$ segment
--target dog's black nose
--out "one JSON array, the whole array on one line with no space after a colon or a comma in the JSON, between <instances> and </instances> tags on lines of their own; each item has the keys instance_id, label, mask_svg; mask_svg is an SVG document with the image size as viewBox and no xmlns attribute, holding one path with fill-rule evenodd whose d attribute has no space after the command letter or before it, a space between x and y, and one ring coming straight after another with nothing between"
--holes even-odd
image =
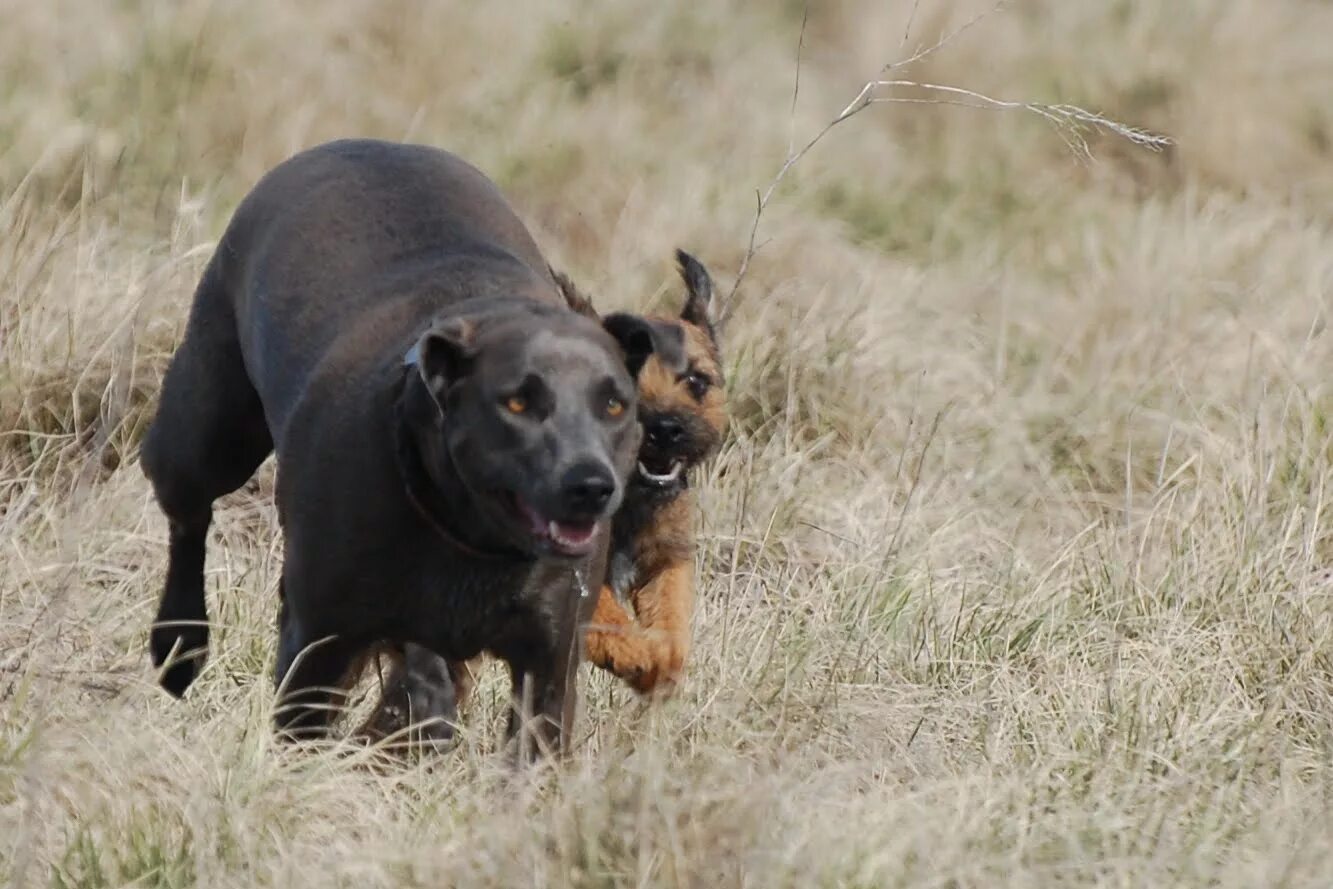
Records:
<instances>
[{"instance_id":1,"label":"dog's black nose","mask_svg":"<svg viewBox=\"0 0 1333 889\"><path fill-rule=\"evenodd\" d=\"M616 482L609 469L605 466L593 463L578 465L566 472L562 480L561 489L564 503L570 511L586 515L591 515L601 512L615 492Z\"/></svg>"},{"instance_id":2,"label":"dog's black nose","mask_svg":"<svg viewBox=\"0 0 1333 889\"><path fill-rule=\"evenodd\" d=\"M676 445L684 438L685 432L684 426L679 419L673 416L664 415L653 417L645 423L645 433L649 442L656 447L663 449L671 448Z\"/></svg>"}]
</instances>

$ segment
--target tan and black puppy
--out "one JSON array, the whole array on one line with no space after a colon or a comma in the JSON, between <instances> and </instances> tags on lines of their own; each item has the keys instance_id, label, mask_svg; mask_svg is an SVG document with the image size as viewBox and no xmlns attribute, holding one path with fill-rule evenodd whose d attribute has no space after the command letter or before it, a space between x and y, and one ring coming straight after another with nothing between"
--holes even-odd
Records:
<instances>
[{"instance_id":1,"label":"tan and black puppy","mask_svg":"<svg viewBox=\"0 0 1333 889\"><path fill-rule=\"evenodd\" d=\"M689 482L692 470L719 450L727 425L728 416L717 335L709 317L713 286L705 266L683 251L676 251L679 269L688 294L679 317L649 316L657 348L638 371L639 417L644 434L635 473L631 476L623 502L614 517L608 569L586 637L586 659L620 677L641 693L670 692L681 680L690 647L690 628L694 605L695 498ZM589 311L585 299L572 293L567 280L556 278L575 310ZM610 329L636 316L612 315L605 320ZM631 603L635 615L631 617L621 602Z\"/></svg>"},{"instance_id":2,"label":"tan and black puppy","mask_svg":"<svg viewBox=\"0 0 1333 889\"><path fill-rule=\"evenodd\" d=\"M465 661L487 651L508 662L516 701L531 701L537 742L562 745L574 712L578 632L594 604L578 578L603 574L610 522L636 464L640 441L633 373L652 346L654 330L627 317L602 326L569 309L528 231L492 183L474 167L437 148L347 139L300 153L268 173L239 206L198 286L183 341L167 370L158 410L142 449L142 465L171 526L167 578L149 644L163 687L179 697L196 677L209 644L203 568L213 500L241 486L268 455L277 451L278 508L284 539L276 678L284 697L276 721L285 734L321 734L366 651L418 646L450 661Z\"/></svg>"}]
</instances>

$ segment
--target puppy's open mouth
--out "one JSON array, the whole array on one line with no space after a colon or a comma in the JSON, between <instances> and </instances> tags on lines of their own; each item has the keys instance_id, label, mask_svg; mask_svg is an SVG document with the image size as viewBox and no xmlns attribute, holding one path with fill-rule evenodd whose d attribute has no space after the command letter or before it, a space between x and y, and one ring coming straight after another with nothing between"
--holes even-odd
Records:
<instances>
[{"instance_id":1,"label":"puppy's open mouth","mask_svg":"<svg viewBox=\"0 0 1333 889\"><path fill-rule=\"evenodd\" d=\"M594 520L578 521L549 519L519 497L513 496L513 503L516 511L525 523L530 534L540 542L544 542L557 553L568 556L583 556L591 552L600 524Z\"/></svg>"},{"instance_id":2,"label":"puppy's open mouth","mask_svg":"<svg viewBox=\"0 0 1333 889\"><path fill-rule=\"evenodd\" d=\"M649 465L646 461L641 459L637 465L638 472L641 478L650 484L664 486L672 484L680 477L684 465L682 460L676 459L663 466L655 465Z\"/></svg>"}]
</instances>

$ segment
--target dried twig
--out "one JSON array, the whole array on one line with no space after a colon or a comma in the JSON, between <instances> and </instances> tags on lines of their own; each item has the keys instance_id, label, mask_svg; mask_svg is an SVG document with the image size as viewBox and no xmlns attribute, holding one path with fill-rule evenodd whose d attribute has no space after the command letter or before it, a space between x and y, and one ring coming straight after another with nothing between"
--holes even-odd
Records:
<instances>
[{"instance_id":1,"label":"dried twig","mask_svg":"<svg viewBox=\"0 0 1333 889\"><path fill-rule=\"evenodd\" d=\"M790 170L834 128L872 105L884 103L952 105L989 110L1018 110L1035 114L1052 124L1067 146L1081 159L1091 159L1091 152L1084 135L1092 129L1121 137L1140 147L1158 152L1173 143L1169 137L1115 121L1075 105L999 100L966 88L901 79L876 79L867 82L853 100L798 150L793 151L794 139L789 138L787 156L773 178L762 191L756 189L756 209L745 253L732 286L719 308L718 324L725 324L734 309L736 295L759 248L756 242L760 222L774 192ZM1005 6L1005 0L1000 1L933 43L904 59L887 63L880 70L880 74L907 67L936 53L962 34ZM797 96L799 92L801 56L808 19L807 5L798 42L796 78L791 110L793 131ZM927 92L928 96L885 95L883 91L910 87ZM906 45L919 4L918 0L913 5L903 40Z\"/></svg>"},{"instance_id":2,"label":"dried twig","mask_svg":"<svg viewBox=\"0 0 1333 889\"><path fill-rule=\"evenodd\" d=\"M913 2L906 25L905 25L900 49L905 49L920 6L920 0L913 0Z\"/></svg>"},{"instance_id":3,"label":"dried twig","mask_svg":"<svg viewBox=\"0 0 1333 889\"><path fill-rule=\"evenodd\" d=\"M1158 152L1173 143L1169 137L1118 122L1071 104L1053 104L999 100L964 88L906 80L882 80L869 83L841 116L850 116L870 104L883 103L904 103L958 105L964 107L1003 110L1023 110L1037 114L1051 123L1073 151L1083 159L1091 159L1091 153L1083 134L1091 129L1100 130L1126 139L1136 145ZM919 89L941 94L948 98L928 98L874 95L876 90L902 87Z\"/></svg>"},{"instance_id":4,"label":"dried twig","mask_svg":"<svg viewBox=\"0 0 1333 889\"><path fill-rule=\"evenodd\" d=\"M905 68L930 56L985 19L1004 9L1008 0L999 0L990 7L979 13L957 28L947 33L934 43L916 52L908 58L888 63L879 70L881 74L892 70ZM915 0L904 35L902 47L905 47L919 6L919 0Z\"/></svg>"},{"instance_id":5,"label":"dried twig","mask_svg":"<svg viewBox=\"0 0 1333 889\"><path fill-rule=\"evenodd\" d=\"M795 141L795 117L800 88L801 61L804 44L804 38L808 22L809 5L804 8L796 55L795 66L794 84L789 121L789 136L787 154L791 155Z\"/></svg>"}]
</instances>

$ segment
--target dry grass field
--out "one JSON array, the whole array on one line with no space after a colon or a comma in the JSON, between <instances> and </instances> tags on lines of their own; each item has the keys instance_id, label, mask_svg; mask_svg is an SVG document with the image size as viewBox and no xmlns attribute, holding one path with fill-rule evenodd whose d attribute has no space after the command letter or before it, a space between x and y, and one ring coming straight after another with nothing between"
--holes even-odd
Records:
<instances>
[{"instance_id":1,"label":"dry grass field","mask_svg":"<svg viewBox=\"0 0 1333 889\"><path fill-rule=\"evenodd\" d=\"M345 134L424 141L463 153L501 183L550 257L608 308L676 305L672 248L690 249L729 290L748 244L758 190L888 62L909 57L987 7L959 0L821 0L811 3L793 112L800 2L657 3L170 0L0 2L0 883L10 886L688 886L692 887L1333 886L1333 272L1333 5L1315 0L1017 0L924 59L885 75L973 89L999 99L1073 103L1175 138L1163 153L1091 133L1087 162L1035 113L879 103L832 130L774 190L724 338L735 423L727 446L702 479L701 588L691 675L677 700L650 708L604 676L585 672L575 754L566 764L506 783L496 750L508 684L487 672L456 751L399 763L346 743L299 753L274 744L269 728L280 550L270 468L218 506L207 563L214 657L183 703L156 688L145 639L164 573L166 528L136 462L138 444L198 275L237 201L264 171L298 149Z\"/></svg>"}]
</instances>

